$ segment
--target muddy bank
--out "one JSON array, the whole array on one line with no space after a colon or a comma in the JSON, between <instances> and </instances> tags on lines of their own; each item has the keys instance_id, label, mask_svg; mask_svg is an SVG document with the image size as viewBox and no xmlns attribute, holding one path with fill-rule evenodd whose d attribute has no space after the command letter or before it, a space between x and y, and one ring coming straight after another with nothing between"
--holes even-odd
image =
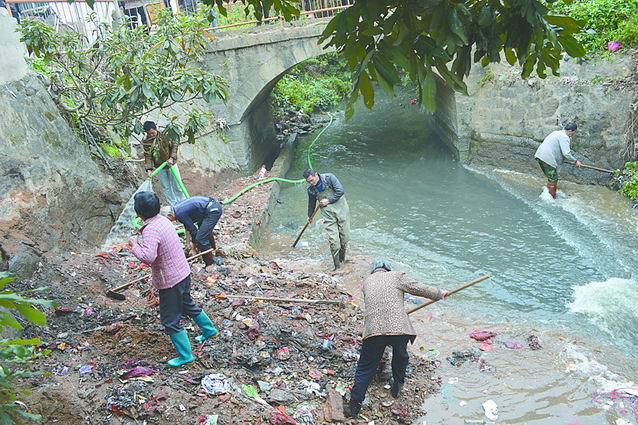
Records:
<instances>
[{"instance_id":1,"label":"muddy bank","mask_svg":"<svg viewBox=\"0 0 638 425\"><path fill-rule=\"evenodd\" d=\"M202 345L192 345L198 360L177 370L164 368L164 362L175 354L169 338L163 334L156 308L148 308L141 294L147 286L140 284L128 290L126 301L114 301L104 296L105 290L142 275L149 271L119 245L104 252L70 252L45 259L33 278L15 285L18 290L49 286L42 296L58 301L58 306L48 312L49 322L46 328L29 328L26 334L42 336L42 356L31 367L39 375L22 383L31 393L24 401L30 409L44 415L44 423L86 424L118 424L144 420L148 423L205 423L217 415L219 423L323 423L341 420L341 395L348 393L358 354L363 315L343 284L345 278L298 266L295 262L273 260L257 254L250 244L254 226L266 218L271 190L263 186L248 193L226 208L216 231L219 251L214 272L205 272L199 263L193 265L193 296L206 310L220 330L219 338ZM437 389L440 382L435 376L436 362L413 357L403 397L394 401L382 382L372 386L362 413L367 419L409 423L424 413L421 407L426 397ZM295 303L267 303L224 298L232 294L341 301L342 305ZM255 180L250 177L233 180L218 196L228 197ZM186 325L193 342L197 331L189 320Z\"/></svg>"}]
</instances>

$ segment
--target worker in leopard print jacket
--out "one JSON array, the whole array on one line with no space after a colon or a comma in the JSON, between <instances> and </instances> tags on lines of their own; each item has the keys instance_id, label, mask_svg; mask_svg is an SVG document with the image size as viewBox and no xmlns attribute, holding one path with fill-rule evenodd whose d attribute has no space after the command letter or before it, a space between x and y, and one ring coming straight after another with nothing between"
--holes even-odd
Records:
<instances>
[{"instance_id":1,"label":"worker in leopard print jacket","mask_svg":"<svg viewBox=\"0 0 638 425\"><path fill-rule=\"evenodd\" d=\"M357 417L368 387L376 372L386 346L392 346L392 369L393 381L390 394L397 399L403 385L409 358L407 347L408 342L414 342L416 334L404 306L404 294L407 293L435 300L444 299L449 293L444 290L435 288L419 282L402 272L393 271L388 261L376 258L371 265L371 274L363 282L364 305L365 303L363 341L356 370L349 405L344 406L344 412L347 417Z\"/></svg>"}]
</instances>

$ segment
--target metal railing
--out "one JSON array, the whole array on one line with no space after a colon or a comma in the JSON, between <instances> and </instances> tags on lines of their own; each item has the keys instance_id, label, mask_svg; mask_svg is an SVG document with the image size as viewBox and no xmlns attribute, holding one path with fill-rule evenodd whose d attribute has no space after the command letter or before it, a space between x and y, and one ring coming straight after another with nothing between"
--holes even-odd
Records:
<instances>
[{"instance_id":1,"label":"metal railing","mask_svg":"<svg viewBox=\"0 0 638 425\"><path fill-rule=\"evenodd\" d=\"M42 20L59 30L64 29L71 29L83 34L91 41L95 39L99 33L99 25L105 24L110 26L122 16L128 16L131 26L146 25L153 28L157 14L161 9L168 8L175 14L196 13L200 4L197 0L96 0L93 9L89 8L84 0L78 0L71 3L67 0L49 0L42 2L35 2L28 0L4 0L10 15L19 21L26 18ZM263 11L262 21L257 20L253 11L247 17L244 11L245 7L241 2L230 1L226 4L227 16L220 16L216 10L216 18L210 27L213 32L248 28L258 25L283 22L283 16L273 16L267 11ZM315 19L330 17L353 4L355 0L299 0L300 17L296 21L311 21Z\"/></svg>"}]
</instances>

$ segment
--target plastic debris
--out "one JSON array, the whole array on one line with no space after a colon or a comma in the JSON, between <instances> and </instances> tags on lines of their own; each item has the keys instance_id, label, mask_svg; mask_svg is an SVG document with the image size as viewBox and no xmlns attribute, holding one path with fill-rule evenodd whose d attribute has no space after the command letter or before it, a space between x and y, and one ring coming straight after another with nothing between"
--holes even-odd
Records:
<instances>
[{"instance_id":1,"label":"plastic debris","mask_svg":"<svg viewBox=\"0 0 638 425\"><path fill-rule=\"evenodd\" d=\"M281 347L275 352L275 356L274 357L279 360L286 360L290 359L291 355L288 347Z\"/></svg>"},{"instance_id":2,"label":"plastic debris","mask_svg":"<svg viewBox=\"0 0 638 425\"><path fill-rule=\"evenodd\" d=\"M498 334L495 333L490 331L482 331L474 330L469 334L470 338L471 338L477 341L485 341L494 337Z\"/></svg>"},{"instance_id":3,"label":"plastic debris","mask_svg":"<svg viewBox=\"0 0 638 425\"><path fill-rule=\"evenodd\" d=\"M607 44L607 50L610 52L615 52L621 49L622 47L622 45L620 41L614 41L616 40L612 41L609 41Z\"/></svg>"},{"instance_id":4,"label":"plastic debris","mask_svg":"<svg viewBox=\"0 0 638 425\"><path fill-rule=\"evenodd\" d=\"M202 415L198 417L197 425L218 425L218 415Z\"/></svg>"},{"instance_id":5,"label":"plastic debris","mask_svg":"<svg viewBox=\"0 0 638 425\"><path fill-rule=\"evenodd\" d=\"M226 393L231 392L233 387L232 382L229 378L222 374L216 373L218 374L210 374L203 377L201 383L202 387L208 394L217 395Z\"/></svg>"},{"instance_id":6,"label":"plastic debris","mask_svg":"<svg viewBox=\"0 0 638 425\"><path fill-rule=\"evenodd\" d=\"M481 354L474 350L464 350L462 351L454 351L450 357L449 355L446 359L454 366L460 367L464 363L469 360L470 361L477 361Z\"/></svg>"},{"instance_id":7,"label":"plastic debris","mask_svg":"<svg viewBox=\"0 0 638 425\"><path fill-rule=\"evenodd\" d=\"M483 410L484 408L485 415L488 419L492 421L496 421L498 418L498 408L496 403L492 400L488 400L482 404Z\"/></svg>"},{"instance_id":8,"label":"plastic debris","mask_svg":"<svg viewBox=\"0 0 638 425\"><path fill-rule=\"evenodd\" d=\"M244 384L242 387L243 393L247 396L251 398L255 398L258 397L258 392L256 388L252 385L248 385Z\"/></svg>"},{"instance_id":9,"label":"plastic debris","mask_svg":"<svg viewBox=\"0 0 638 425\"><path fill-rule=\"evenodd\" d=\"M515 341L505 341L503 344L506 348L511 349L517 349L515 350L521 349L523 348L523 344L519 342Z\"/></svg>"},{"instance_id":10,"label":"plastic debris","mask_svg":"<svg viewBox=\"0 0 638 425\"><path fill-rule=\"evenodd\" d=\"M528 344L529 348L533 350L537 350L542 348L541 342L538 336L534 335L530 335L527 339Z\"/></svg>"},{"instance_id":11,"label":"plastic debris","mask_svg":"<svg viewBox=\"0 0 638 425\"><path fill-rule=\"evenodd\" d=\"M92 373L93 369L93 365L89 364L84 364L86 365L82 365L79 369L79 372L80 376L84 376L84 375Z\"/></svg>"},{"instance_id":12,"label":"plastic debris","mask_svg":"<svg viewBox=\"0 0 638 425\"><path fill-rule=\"evenodd\" d=\"M270 423L273 425L298 425L297 421L292 417L286 413L286 410L284 406L279 406L277 409L273 410L272 414L270 418Z\"/></svg>"},{"instance_id":13,"label":"plastic debris","mask_svg":"<svg viewBox=\"0 0 638 425\"><path fill-rule=\"evenodd\" d=\"M128 370L121 371L120 378L122 380L127 380L132 378L143 377L148 377L158 372L154 369L143 366L136 366Z\"/></svg>"},{"instance_id":14,"label":"plastic debris","mask_svg":"<svg viewBox=\"0 0 638 425\"><path fill-rule=\"evenodd\" d=\"M479 346L479 350L486 352L492 350L492 341L489 339L485 339L487 340L482 341L481 345Z\"/></svg>"}]
</instances>

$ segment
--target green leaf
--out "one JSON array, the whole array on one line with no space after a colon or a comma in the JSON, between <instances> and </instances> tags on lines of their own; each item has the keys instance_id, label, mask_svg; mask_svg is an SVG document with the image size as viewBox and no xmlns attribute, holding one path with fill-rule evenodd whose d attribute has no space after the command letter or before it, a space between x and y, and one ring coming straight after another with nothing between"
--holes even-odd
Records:
<instances>
[{"instance_id":1,"label":"green leaf","mask_svg":"<svg viewBox=\"0 0 638 425\"><path fill-rule=\"evenodd\" d=\"M359 90L363 98L365 106L370 110L374 105L374 90L370 79L366 71L361 71L359 78Z\"/></svg>"},{"instance_id":2,"label":"green leaf","mask_svg":"<svg viewBox=\"0 0 638 425\"><path fill-rule=\"evenodd\" d=\"M39 345L41 342L39 338L33 338L29 339L24 339L4 340L0 340L0 346L5 346L26 345Z\"/></svg>"},{"instance_id":3,"label":"green leaf","mask_svg":"<svg viewBox=\"0 0 638 425\"><path fill-rule=\"evenodd\" d=\"M436 112L436 104L437 86L435 74L430 70L426 70L426 73L423 85L421 102L425 106L428 111L432 112Z\"/></svg>"},{"instance_id":4,"label":"green leaf","mask_svg":"<svg viewBox=\"0 0 638 425\"><path fill-rule=\"evenodd\" d=\"M36 308L29 305L17 304L16 308L22 315L26 319L30 322L42 326L46 325L46 316L43 312Z\"/></svg>"},{"instance_id":5,"label":"green leaf","mask_svg":"<svg viewBox=\"0 0 638 425\"><path fill-rule=\"evenodd\" d=\"M558 36L558 41L565 50L567 54L573 57L580 57L584 56L586 52L584 48L573 36L569 35L564 35L562 34Z\"/></svg>"},{"instance_id":6,"label":"green leaf","mask_svg":"<svg viewBox=\"0 0 638 425\"><path fill-rule=\"evenodd\" d=\"M258 392L256 388L252 385L248 385L244 384L243 386L242 384L243 393L247 396L251 398L255 398L258 396Z\"/></svg>"},{"instance_id":7,"label":"green leaf","mask_svg":"<svg viewBox=\"0 0 638 425\"><path fill-rule=\"evenodd\" d=\"M507 61L510 65L514 65L516 62L516 56L514 51L510 48L506 47L505 49L504 47L504 53Z\"/></svg>"},{"instance_id":8,"label":"green leaf","mask_svg":"<svg viewBox=\"0 0 638 425\"><path fill-rule=\"evenodd\" d=\"M0 289L1 289L8 284L14 280L13 277L11 277L10 273L6 272L0 272Z\"/></svg>"},{"instance_id":9,"label":"green leaf","mask_svg":"<svg viewBox=\"0 0 638 425\"><path fill-rule=\"evenodd\" d=\"M568 16L552 15L546 15L545 20L549 23L572 31L577 32L580 28L577 22L572 18Z\"/></svg>"}]
</instances>

